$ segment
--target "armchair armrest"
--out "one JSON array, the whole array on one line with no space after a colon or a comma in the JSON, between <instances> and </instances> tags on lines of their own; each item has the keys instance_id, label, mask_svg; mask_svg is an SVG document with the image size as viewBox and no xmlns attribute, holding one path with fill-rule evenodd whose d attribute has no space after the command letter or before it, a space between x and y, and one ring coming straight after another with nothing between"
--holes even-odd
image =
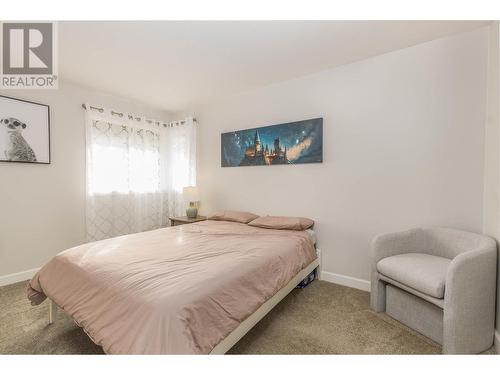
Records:
<instances>
[{"instance_id":1,"label":"armchair armrest","mask_svg":"<svg viewBox=\"0 0 500 375\"><path fill-rule=\"evenodd\" d=\"M385 286L381 280L379 280L377 269L377 263L382 259L394 255L418 251L422 235L422 229L419 228L409 230L400 232L378 235L373 239L371 249L372 253L371 276L371 285L370 304L372 309L377 312L385 311Z\"/></svg>"},{"instance_id":2,"label":"armchair armrest","mask_svg":"<svg viewBox=\"0 0 500 375\"><path fill-rule=\"evenodd\" d=\"M480 248L462 253L454 258L449 267L446 279L444 309L444 326L443 353L476 353L488 347L493 343L495 315L496 273L497 250L495 240L485 237L485 242Z\"/></svg>"}]
</instances>

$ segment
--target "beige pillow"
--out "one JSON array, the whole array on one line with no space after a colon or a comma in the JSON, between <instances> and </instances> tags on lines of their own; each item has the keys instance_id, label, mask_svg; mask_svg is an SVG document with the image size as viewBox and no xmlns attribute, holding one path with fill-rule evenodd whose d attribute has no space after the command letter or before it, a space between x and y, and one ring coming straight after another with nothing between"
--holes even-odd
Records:
<instances>
[{"instance_id":1,"label":"beige pillow","mask_svg":"<svg viewBox=\"0 0 500 375\"><path fill-rule=\"evenodd\" d=\"M208 216L208 219L211 220L232 221L246 224L255 219L259 216L252 213L236 211L221 210L214 213Z\"/></svg>"},{"instance_id":2,"label":"beige pillow","mask_svg":"<svg viewBox=\"0 0 500 375\"><path fill-rule=\"evenodd\" d=\"M262 216L248 223L248 225L264 228L271 229L301 230L305 230L313 226L314 222L313 220L307 218L297 217L271 216Z\"/></svg>"}]
</instances>

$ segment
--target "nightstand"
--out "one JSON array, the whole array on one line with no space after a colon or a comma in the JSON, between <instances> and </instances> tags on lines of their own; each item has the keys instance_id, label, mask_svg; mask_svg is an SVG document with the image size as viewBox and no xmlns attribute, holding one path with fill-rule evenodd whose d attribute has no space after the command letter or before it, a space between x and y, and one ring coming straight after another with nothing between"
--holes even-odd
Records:
<instances>
[{"instance_id":1,"label":"nightstand","mask_svg":"<svg viewBox=\"0 0 500 375\"><path fill-rule=\"evenodd\" d=\"M195 218L189 218L186 216L183 216L179 217L169 217L170 223L171 226L175 226L197 222L207 220L207 216L198 216Z\"/></svg>"}]
</instances>

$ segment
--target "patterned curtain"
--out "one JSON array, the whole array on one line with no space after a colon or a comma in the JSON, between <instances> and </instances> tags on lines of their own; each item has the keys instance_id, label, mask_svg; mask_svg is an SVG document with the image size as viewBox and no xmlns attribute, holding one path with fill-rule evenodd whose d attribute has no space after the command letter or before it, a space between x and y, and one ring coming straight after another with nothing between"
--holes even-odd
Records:
<instances>
[{"instance_id":1,"label":"patterned curtain","mask_svg":"<svg viewBox=\"0 0 500 375\"><path fill-rule=\"evenodd\" d=\"M98 111L87 106L87 187L86 212L86 234L88 242L167 226L169 216L181 214L185 209L181 194L183 186L195 185L196 133L194 122L190 119L180 122L166 124L130 115L125 115L106 110Z\"/></svg>"}]
</instances>

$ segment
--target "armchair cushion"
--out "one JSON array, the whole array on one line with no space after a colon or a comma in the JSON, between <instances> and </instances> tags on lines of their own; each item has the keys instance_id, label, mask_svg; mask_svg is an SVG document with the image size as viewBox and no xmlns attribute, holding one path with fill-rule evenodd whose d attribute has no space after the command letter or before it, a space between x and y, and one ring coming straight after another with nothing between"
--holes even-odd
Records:
<instances>
[{"instance_id":1,"label":"armchair cushion","mask_svg":"<svg viewBox=\"0 0 500 375\"><path fill-rule=\"evenodd\" d=\"M407 253L384 258L377 263L377 268L378 272L387 277L410 287L420 292L439 299L444 298L446 276L451 260L446 258L420 253Z\"/></svg>"}]
</instances>

